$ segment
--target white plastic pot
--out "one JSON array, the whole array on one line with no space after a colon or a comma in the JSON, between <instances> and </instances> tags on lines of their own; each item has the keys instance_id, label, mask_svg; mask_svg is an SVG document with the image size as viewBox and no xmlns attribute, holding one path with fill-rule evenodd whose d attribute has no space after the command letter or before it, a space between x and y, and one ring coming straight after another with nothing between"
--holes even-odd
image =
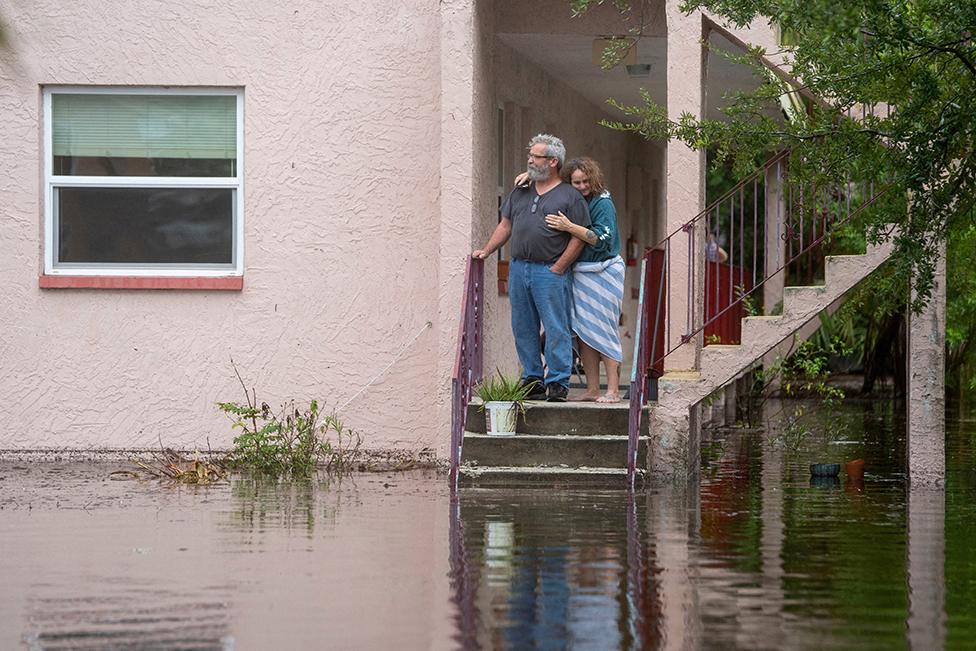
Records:
<instances>
[{"instance_id":1,"label":"white plastic pot","mask_svg":"<svg viewBox=\"0 0 976 651\"><path fill-rule=\"evenodd\" d=\"M488 435L497 436L511 436L515 435L517 413L514 402L506 401L490 401L485 404L486 426Z\"/></svg>"}]
</instances>

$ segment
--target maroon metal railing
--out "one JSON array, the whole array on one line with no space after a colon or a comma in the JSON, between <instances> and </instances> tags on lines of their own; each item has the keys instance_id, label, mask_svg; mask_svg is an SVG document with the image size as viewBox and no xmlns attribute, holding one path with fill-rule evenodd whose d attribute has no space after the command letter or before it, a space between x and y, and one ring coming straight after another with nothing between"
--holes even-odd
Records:
<instances>
[{"instance_id":1,"label":"maroon metal railing","mask_svg":"<svg viewBox=\"0 0 976 651\"><path fill-rule=\"evenodd\" d=\"M662 375L664 359L704 331L708 343L738 343L741 317L775 308L762 305L762 293L756 291L778 275L787 284L809 284L823 276L823 243L830 233L871 205L885 192L881 185L869 180L854 182L849 179L819 186L789 177L790 150L777 155L647 252L642 262L640 304L631 379L628 469L633 475L640 425L650 377ZM674 267L682 267L688 282L679 291L669 282Z\"/></svg>"},{"instance_id":2,"label":"maroon metal railing","mask_svg":"<svg viewBox=\"0 0 976 651\"><path fill-rule=\"evenodd\" d=\"M457 350L452 379L452 408L450 481L455 485L460 464L467 411L473 388L483 377L483 325L484 303L484 259L468 258L465 274Z\"/></svg>"}]
</instances>

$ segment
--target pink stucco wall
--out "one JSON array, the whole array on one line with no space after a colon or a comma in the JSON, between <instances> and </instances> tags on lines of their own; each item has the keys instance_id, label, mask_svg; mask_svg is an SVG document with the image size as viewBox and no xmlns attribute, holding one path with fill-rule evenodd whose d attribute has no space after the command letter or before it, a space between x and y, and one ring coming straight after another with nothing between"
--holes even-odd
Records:
<instances>
[{"instance_id":1,"label":"pink stucco wall","mask_svg":"<svg viewBox=\"0 0 976 651\"><path fill-rule=\"evenodd\" d=\"M342 411L348 424L365 434L369 447L436 447L445 437L431 403L445 382L438 339L453 339L457 316L441 315L438 257L442 246L439 195L441 108L441 32L455 17L442 18L438 2L229 3L1 2L12 50L0 56L0 107L5 135L0 141L0 272L5 288L0 323L0 418L8 424L0 434L0 449L43 447L155 447L157 442L182 447L229 445L232 431L213 403L242 397L229 363L232 357L261 398L273 404L287 398L324 398L328 406L340 406L403 351L400 361ZM178 85L232 86L245 88L245 276L243 292L39 290L41 227L40 86L45 84ZM460 213L454 217L465 230L471 219ZM471 39L462 15L459 31ZM468 243L447 242L461 251Z\"/></svg>"},{"instance_id":2,"label":"pink stucco wall","mask_svg":"<svg viewBox=\"0 0 976 651\"><path fill-rule=\"evenodd\" d=\"M531 133L549 128L565 139L570 155L590 154L602 162L621 217L622 240L632 231L648 240L662 232L675 192L667 190L663 148L596 126L602 111L494 38L496 25L524 12L515 0L297 2L279 6L247 0L243 3L75 2L0 0L0 14L8 26L10 49L0 54L0 108L5 136L0 144L0 275L5 285L0 320L1 449L78 448L228 447L234 434L213 403L242 398L230 358L267 403L322 398L375 448L431 449L447 456L450 386L465 256L485 240L496 222L494 119L499 103L531 108ZM225 86L245 89L244 291L44 290L37 287L42 255L41 88L47 84ZM515 369L507 299L495 294L494 265L489 265L485 368ZM543 29L606 33L614 11L602 8L591 26L568 20L567 2L546 0L531 17ZM635 272L629 275L623 333L633 332ZM651 34L663 34L667 11L654 11ZM635 193L627 188L633 177L645 188ZM525 162L510 156L508 174Z\"/></svg>"}]
</instances>

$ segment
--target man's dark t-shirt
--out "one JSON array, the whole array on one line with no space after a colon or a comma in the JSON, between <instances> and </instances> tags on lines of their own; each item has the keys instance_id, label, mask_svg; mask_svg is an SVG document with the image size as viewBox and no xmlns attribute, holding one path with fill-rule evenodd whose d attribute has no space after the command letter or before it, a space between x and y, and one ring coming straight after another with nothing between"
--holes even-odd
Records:
<instances>
[{"instance_id":1,"label":"man's dark t-shirt","mask_svg":"<svg viewBox=\"0 0 976 651\"><path fill-rule=\"evenodd\" d=\"M571 237L568 233L551 228L545 224L545 215L561 211L574 224L590 227L590 218L587 205L581 194L569 183L561 183L541 196L535 191L535 183L516 187L506 199L501 208L501 216L512 220L511 255L512 259L552 264L562 255Z\"/></svg>"}]
</instances>

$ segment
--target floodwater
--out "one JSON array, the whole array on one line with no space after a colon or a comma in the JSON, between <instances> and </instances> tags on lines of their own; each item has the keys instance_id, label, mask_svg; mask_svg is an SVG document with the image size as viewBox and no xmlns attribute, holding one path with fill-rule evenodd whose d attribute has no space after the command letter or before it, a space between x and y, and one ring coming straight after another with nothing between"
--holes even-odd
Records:
<instances>
[{"instance_id":1,"label":"floodwater","mask_svg":"<svg viewBox=\"0 0 976 651\"><path fill-rule=\"evenodd\" d=\"M852 403L801 437L780 430L713 432L703 446L703 468L698 484L632 493L619 490L465 489L453 503L445 476L430 472L352 475L340 480L282 484L243 477L208 488L162 485L152 480L112 481L110 473L126 464L2 463L0 472L0 649L541 649L974 648L976 639L976 418L952 413L948 425L949 473L946 490L908 490L903 477L904 431L890 402ZM810 480L809 463L866 459L864 484Z\"/></svg>"}]
</instances>

